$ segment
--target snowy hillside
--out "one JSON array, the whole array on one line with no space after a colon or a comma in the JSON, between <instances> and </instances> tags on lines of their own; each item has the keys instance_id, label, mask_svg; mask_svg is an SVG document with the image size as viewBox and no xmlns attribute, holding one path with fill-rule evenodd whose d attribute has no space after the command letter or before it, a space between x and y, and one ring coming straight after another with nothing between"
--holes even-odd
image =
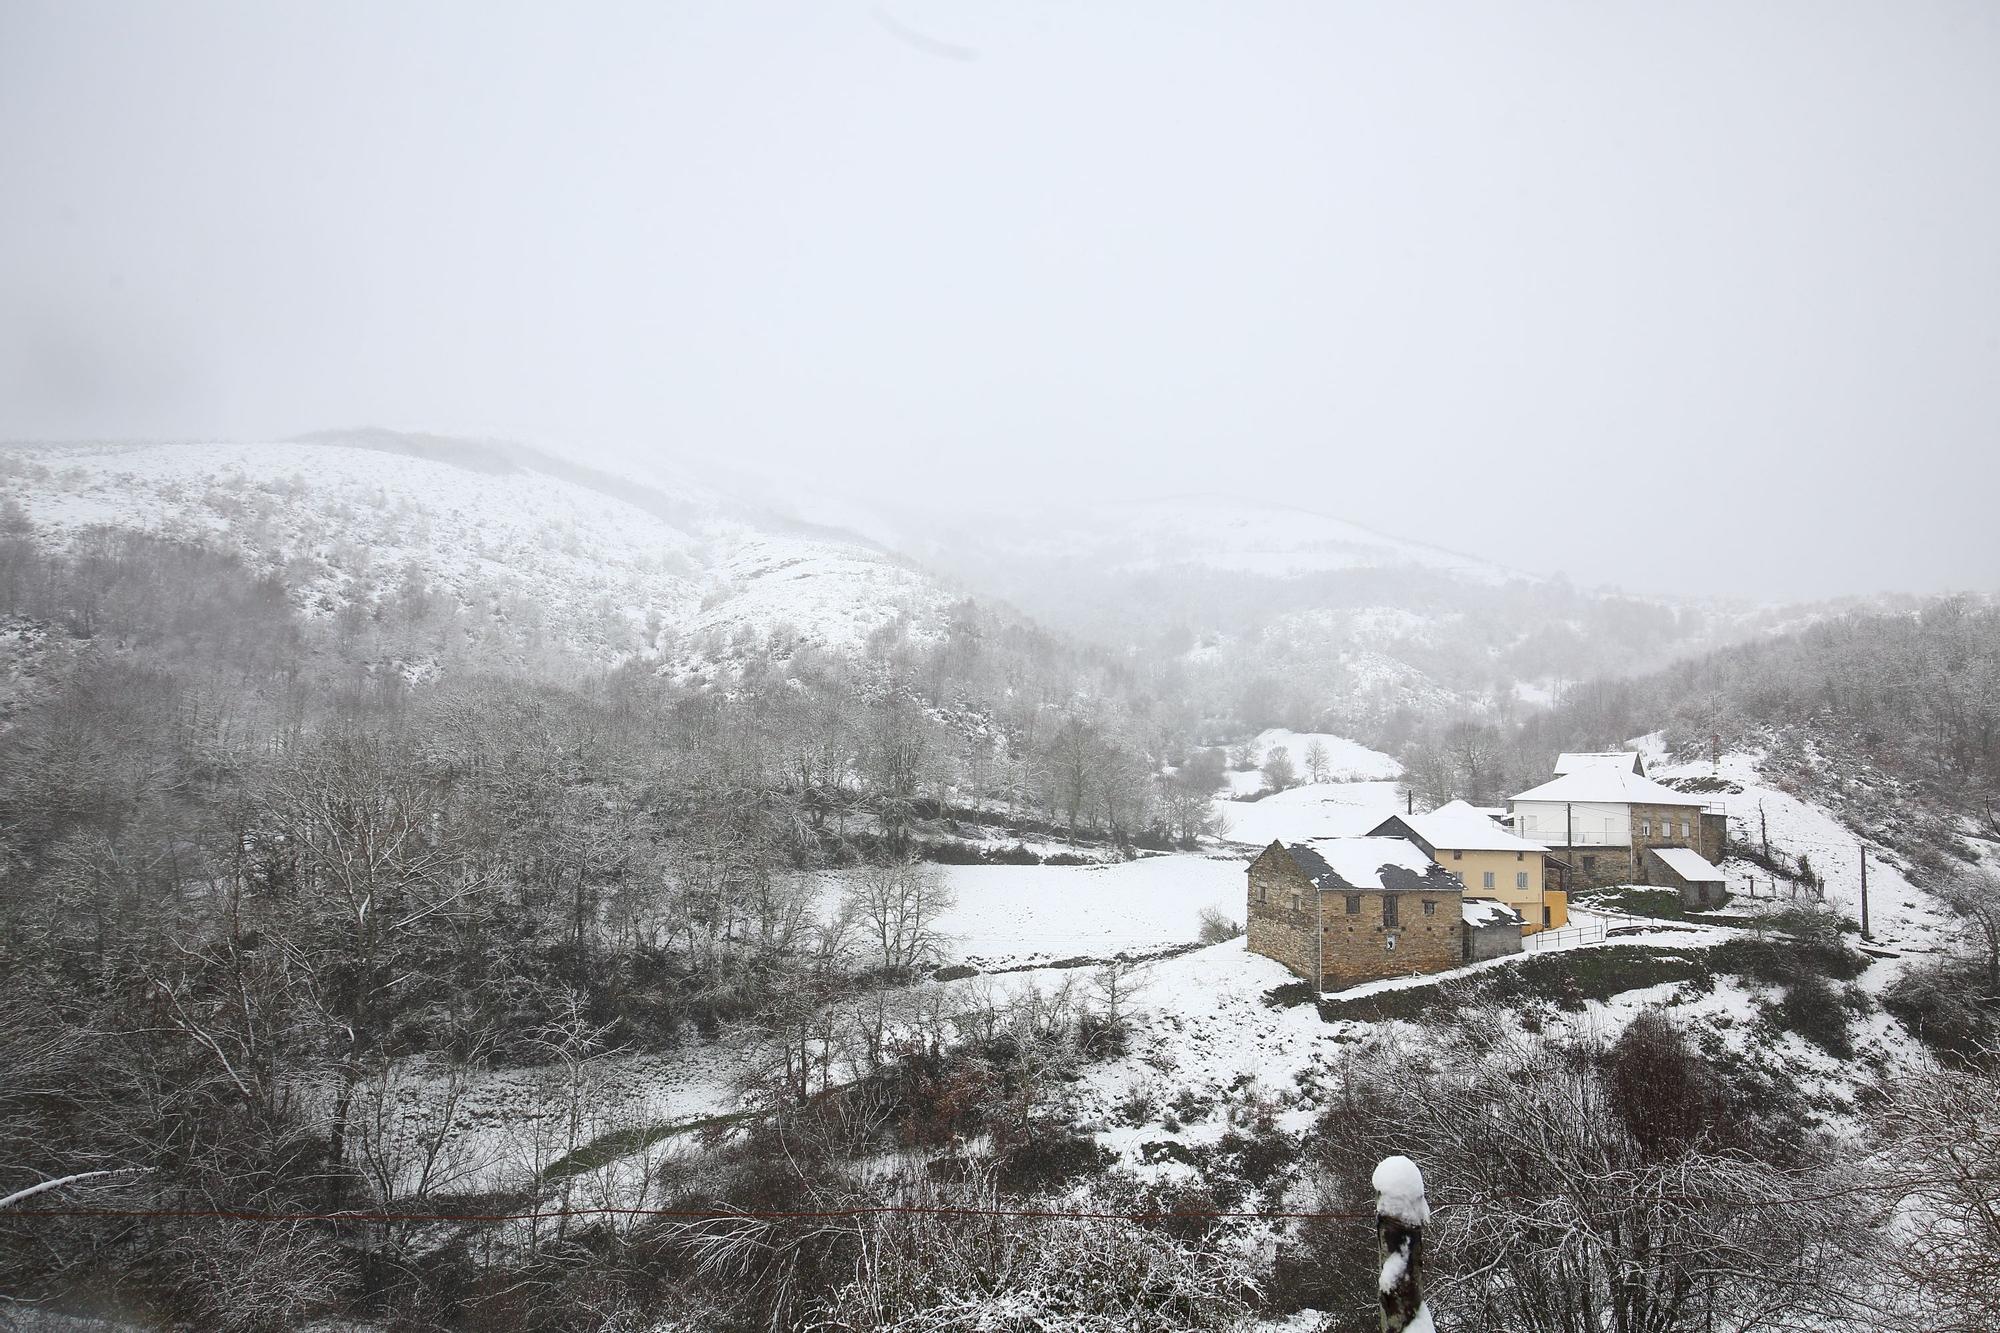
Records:
<instances>
[{"instance_id":1,"label":"snowy hillside","mask_svg":"<svg viewBox=\"0 0 2000 1333\"><path fill-rule=\"evenodd\" d=\"M398 438L375 432L362 442L15 448L0 455L0 495L18 502L41 537L65 545L104 525L198 538L234 550L256 570L280 575L299 608L316 616L372 607L399 594L449 597L472 627L497 619L601 663L654 654L684 666L715 660L740 635L770 636L784 645L852 649L886 621L906 615L920 632L951 598L937 582L860 541L767 524L715 492L681 481L672 490L629 484L521 451L485 450L476 445L394 447Z\"/></svg>"}]
</instances>

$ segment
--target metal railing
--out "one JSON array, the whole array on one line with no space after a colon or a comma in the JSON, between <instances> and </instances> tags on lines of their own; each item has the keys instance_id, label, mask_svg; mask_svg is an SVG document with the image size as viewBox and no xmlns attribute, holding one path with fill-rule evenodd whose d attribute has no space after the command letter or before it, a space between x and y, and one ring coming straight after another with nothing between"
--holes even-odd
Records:
<instances>
[{"instance_id":1,"label":"metal railing","mask_svg":"<svg viewBox=\"0 0 2000 1333\"><path fill-rule=\"evenodd\" d=\"M1564 949L1586 944L1603 942L1607 937L1608 923L1601 921L1544 930L1523 937L1523 951L1540 951Z\"/></svg>"}]
</instances>

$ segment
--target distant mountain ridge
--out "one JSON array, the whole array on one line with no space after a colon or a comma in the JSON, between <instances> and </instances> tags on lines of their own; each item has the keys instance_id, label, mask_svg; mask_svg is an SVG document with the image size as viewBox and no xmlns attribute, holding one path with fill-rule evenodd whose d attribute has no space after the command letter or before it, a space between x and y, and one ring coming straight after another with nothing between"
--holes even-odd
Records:
<instances>
[{"instance_id":1,"label":"distant mountain ridge","mask_svg":"<svg viewBox=\"0 0 2000 1333\"><path fill-rule=\"evenodd\" d=\"M422 642L398 642L385 651L419 671L456 651L557 652L608 666L640 659L708 678L756 650L853 652L887 628L922 639L941 633L952 604L969 596L1020 612L1059 633L1131 655L1135 667L1173 675L1218 719L1246 726L1364 724L1397 714L1544 707L1577 680L1636 671L1820 615L1823 611L1684 604L1586 590L1283 502L1188 496L1057 502L1021 514L942 509L806 490L795 477L744 472L721 483L687 465L653 460L624 471L508 441L362 428L312 433L287 442L24 445L0 448L0 487L44 539L70 543L100 524L185 535L233 549L255 569L281 576L294 603L311 615L366 615L396 597L444 598L457 619ZM1396 509L1424 529L1426 514Z\"/></svg>"},{"instance_id":2,"label":"distant mountain ridge","mask_svg":"<svg viewBox=\"0 0 2000 1333\"><path fill-rule=\"evenodd\" d=\"M646 657L683 670L707 670L749 640L776 641L786 652L805 647L850 652L889 622L903 621L919 634L934 631L958 592L869 541L766 513L690 481L669 491L517 445L371 430L329 433L271 444L144 444L13 446L0 453L0 488L44 541L73 544L101 525L198 539L237 552L253 569L281 576L294 603L311 615L364 614L391 598L449 598L462 618L458 633L477 636L499 622L517 644L545 646L605 665ZM411 646L419 658L444 650Z\"/></svg>"}]
</instances>

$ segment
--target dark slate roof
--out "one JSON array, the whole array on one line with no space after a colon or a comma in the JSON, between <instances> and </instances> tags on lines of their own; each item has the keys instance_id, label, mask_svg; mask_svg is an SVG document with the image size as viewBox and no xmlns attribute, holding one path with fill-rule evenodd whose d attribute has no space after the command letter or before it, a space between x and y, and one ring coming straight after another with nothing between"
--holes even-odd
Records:
<instances>
[{"instance_id":1,"label":"dark slate roof","mask_svg":"<svg viewBox=\"0 0 2000 1333\"><path fill-rule=\"evenodd\" d=\"M1407 839L1364 837L1319 839L1307 844L1279 844L1316 889L1324 891L1383 891L1462 892L1462 882Z\"/></svg>"}]
</instances>

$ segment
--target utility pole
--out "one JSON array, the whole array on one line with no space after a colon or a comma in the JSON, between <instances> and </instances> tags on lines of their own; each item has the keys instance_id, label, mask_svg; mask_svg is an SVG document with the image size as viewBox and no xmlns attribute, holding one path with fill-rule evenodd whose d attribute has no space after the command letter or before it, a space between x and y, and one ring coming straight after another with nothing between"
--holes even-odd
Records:
<instances>
[{"instance_id":1,"label":"utility pole","mask_svg":"<svg viewBox=\"0 0 2000 1333\"><path fill-rule=\"evenodd\" d=\"M1867 873L1867 860L1865 844L1860 844L1860 933L1863 940L1872 940L1869 911Z\"/></svg>"}]
</instances>

